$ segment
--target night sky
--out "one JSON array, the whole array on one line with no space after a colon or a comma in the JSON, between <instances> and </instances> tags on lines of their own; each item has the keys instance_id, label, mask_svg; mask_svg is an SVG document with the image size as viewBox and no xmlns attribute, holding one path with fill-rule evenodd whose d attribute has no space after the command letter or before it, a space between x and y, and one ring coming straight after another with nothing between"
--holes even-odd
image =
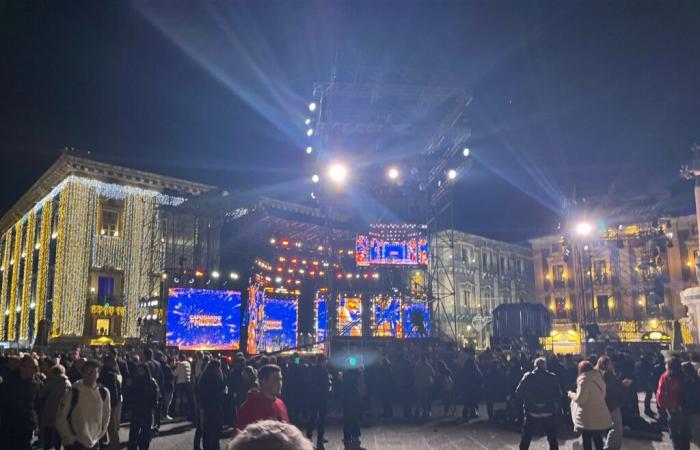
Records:
<instances>
[{"instance_id":1,"label":"night sky","mask_svg":"<svg viewBox=\"0 0 700 450\"><path fill-rule=\"evenodd\" d=\"M301 121L315 81L327 81L335 56L352 54L363 65L433 69L474 90L474 100L467 114L473 135L470 145L476 164L458 185L458 229L513 242L555 232L568 199L586 197L591 204L624 205L627 198L672 192L688 213L693 210L691 185L677 176L680 165L691 160L690 146L700 138L700 2L648 1L583 2L569 1L350 1L147 2L5 1L0 2L0 146L2 157L0 211L6 211L67 146L90 152L99 160L218 185L235 191L252 189L269 196L284 196L284 182L302 178L305 138Z\"/></svg>"}]
</instances>

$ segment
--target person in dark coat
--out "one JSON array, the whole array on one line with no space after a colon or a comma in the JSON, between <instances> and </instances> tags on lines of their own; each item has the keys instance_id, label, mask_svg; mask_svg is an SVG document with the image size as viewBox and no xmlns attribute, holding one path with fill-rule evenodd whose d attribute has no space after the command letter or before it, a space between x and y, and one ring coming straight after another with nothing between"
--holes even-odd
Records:
<instances>
[{"instance_id":1,"label":"person in dark coat","mask_svg":"<svg viewBox=\"0 0 700 450\"><path fill-rule=\"evenodd\" d=\"M224 381L221 369L221 364L219 360L213 359L207 366L201 376L197 384L197 399L200 410L200 414L203 450L218 450L220 437L223 424L223 401L226 387Z\"/></svg>"},{"instance_id":2,"label":"person in dark coat","mask_svg":"<svg viewBox=\"0 0 700 450\"><path fill-rule=\"evenodd\" d=\"M108 390L110 394L111 411L110 422L108 428L109 446L112 450L119 448L119 429L121 421L122 397L122 377L115 356L111 354L104 357L103 366L97 381Z\"/></svg>"},{"instance_id":3,"label":"person in dark coat","mask_svg":"<svg viewBox=\"0 0 700 450\"><path fill-rule=\"evenodd\" d=\"M463 417L469 419L478 417L477 410L480 398L480 394L483 384L483 378L474 358L470 356L465 362L462 378L463 391L464 407L462 413Z\"/></svg>"},{"instance_id":4,"label":"person in dark coat","mask_svg":"<svg viewBox=\"0 0 700 450\"><path fill-rule=\"evenodd\" d=\"M343 442L347 445L353 444L360 445L360 427L361 411L362 405L360 395L360 380L361 374L358 368L353 368L343 371L342 391L343 413Z\"/></svg>"},{"instance_id":5,"label":"person in dark coat","mask_svg":"<svg viewBox=\"0 0 700 450\"><path fill-rule=\"evenodd\" d=\"M0 386L0 440L5 448L16 450L32 450L31 443L34 431L38 424L38 418L34 406L42 385L36 376L38 369L38 363L31 355L25 355L19 362L19 368L15 371L8 371Z\"/></svg>"},{"instance_id":6,"label":"person in dark coat","mask_svg":"<svg viewBox=\"0 0 700 450\"><path fill-rule=\"evenodd\" d=\"M520 446L520 450L528 450L533 435L536 428L542 426L545 430L550 450L558 450L556 415L559 409L559 403L562 396L559 382L556 375L546 370L546 360L542 358L537 358L534 363L534 370L525 374L516 389L516 395L522 399L524 407L524 420Z\"/></svg>"},{"instance_id":7,"label":"person in dark coat","mask_svg":"<svg viewBox=\"0 0 700 450\"><path fill-rule=\"evenodd\" d=\"M152 436L151 431L154 416L157 412L159 394L156 381L152 378L149 366L145 364L139 364L136 368L129 380L129 384L127 387L130 397L130 401L128 405L130 412L130 420L128 450L148 450Z\"/></svg>"},{"instance_id":8,"label":"person in dark coat","mask_svg":"<svg viewBox=\"0 0 700 450\"><path fill-rule=\"evenodd\" d=\"M309 407L309 419L306 430L306 434L307 438L312 439L315 427L318 431L317 442L317 447L321 448L326 441L324 438L327 407L331 389L331 377L327 367L327 358L321 354L314 365L309 368L308 381Z\"/></svg>"},{"instance_id":9,"label":"person in dark coat","mask_svg":"<svg viewBox=\"0 0 700 450\"><path fill-rule=\"evenodd\" d=\"M164 379L161 363L154 359L154 353L150 348L144 349L144 362L149 368L152 377L158 385L159 391L159 404L158 411L160 411L160 406L163 400L163 393ZM156 414L154 418L154 430L156 433L159 429L161 421L161 414Z\"/></svg>"}]
</instances>

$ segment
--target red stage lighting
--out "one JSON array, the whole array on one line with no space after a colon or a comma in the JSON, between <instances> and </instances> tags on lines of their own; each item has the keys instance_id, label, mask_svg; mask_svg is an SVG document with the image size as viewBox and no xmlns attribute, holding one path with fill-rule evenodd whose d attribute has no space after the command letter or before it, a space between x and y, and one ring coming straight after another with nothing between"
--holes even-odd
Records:
<instances>
[{"instance_id":1,"label":"red stage lighting","mask_svg":"<svg viewBox=\"0 0 700 450\"><path fill-rule=\"evenodd\" d=\"M204 272L201 270L197 269L195 272L195 276L198 277L202 277L204 276Z\"/></svg>"},{"instance_id":2,"label":"red stage lighting","mask_svg":"<svg viewBox=\"0 0 700 450\"><path fill-rule=\"evenodd\" d=\"M281 244L286 247L287 246L289 246L289 241L287 240L283 240Z\"/></svg>"}]
</instances>

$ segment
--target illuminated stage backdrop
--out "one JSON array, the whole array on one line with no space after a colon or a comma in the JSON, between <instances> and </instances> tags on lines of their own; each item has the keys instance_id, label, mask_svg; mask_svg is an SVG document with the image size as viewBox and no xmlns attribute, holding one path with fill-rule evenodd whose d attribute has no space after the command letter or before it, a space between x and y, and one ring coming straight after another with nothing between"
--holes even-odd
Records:
<instances>
[{"instance_id":1,"label":"illuminated stage backdrop","mask_svg":"<svg viewBox=\"0 0 700 450\"><path fill-rule=\"evenodd\" d=\"M362 301L361 297L341 296L338 307L337 323L339 336L362 336Z\"/></svg>"},{"instance_id":2,"label":"illuminated stage backdrop","mask_svg":"<svg viewBox=\"0 0 700 450\"><path fill-rule=\"evenodd\" d=\"M258 346L258 351L276 351L297 346L297 339L298 305L297 300L285 299L265 298L263 303L264 307L263 319L263 331L262 348Z\"/></svg>"},{"instance_id":3,"label":"illuminated stage backdrop","mask_svg":"<svg viewBox=\"0 0 700 450\"><path fill-rule=\"evenodd\" d=\"M246 347L248 353L255 354L258 352L258 348L262 348L263 344L262 342L264 335L262 327L264 323L263 318L263 291L256 285L251 285L248 290L249 294L248 300L247 317L243 320L247 320L248 326L248 333Z\"/></svg>"},{"instance_id":4,"label":"illuminated stage backdrop","mask_svg":"<svg viewBox=\"0 0 700 450\"><path fill-rule=\"evenodd\" d=\"M183 350L209 349L216 350L239 350L241 307L241 293L236 291L177 288L169 289L169 299L167 317L166 343L170 346L176 346Z\"/></svg>"},{"instance_id":5,"label":"illuminated stage backdrop","mask_svg":"<svg viewBox=\"0 0 700 450\"><path fill-rule=\"evenodd\" d=\"M413 238L404 240L386 239L371 236L359 235L356 239L355 259L358 266L382 265L428 265L428 245L426 237Z\"/></svg>"},{"instance_id":6,"label":"illuminated stage backdrop","mask_svg":"<svg viewBox=\"0 0 700 450\"><path fill-rule=\"evenodd\" d=\"M430 312L427 304L421 303L404 303L403 308L403 327L404 333L403 337L408 338L422 338L429 337L431 328L430 319Z\"/></svg>"},{"instance_id":7,"label":"illuminated stage backdrop","mask_svg":"<svg viewBox=\"0 0 700 450\"><path fill-rule=\"evenodd\" d=\"M401 300L397 298L393 298L378 296L372 299L373 309L373 336L378 337L392 337L396 338L404 336L401 322Z\"/></svg>"},{"instance_id":8,"label":"illuminated stage backdrop","mask_svg":"<svg viewBox=\"0 0 700 450\"><path fill-rule=\"evenodd\" d=\"M328 306L326 298L322 297L318 297L316 300L316 334L317 342L323 342L327 338L328 332Z\"/></svg>"}]
</instances>

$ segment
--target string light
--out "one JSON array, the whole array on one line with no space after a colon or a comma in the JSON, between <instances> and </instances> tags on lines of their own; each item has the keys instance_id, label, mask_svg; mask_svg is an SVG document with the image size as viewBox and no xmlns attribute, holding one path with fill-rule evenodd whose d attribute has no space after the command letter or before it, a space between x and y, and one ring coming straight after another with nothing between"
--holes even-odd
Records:
<instances>
[{"instance_id":1,"label":"string light","mask_svg":"<svg viewBox=\"0 0 700 450\"><path fill-rule=\"evenodd\" d=\"M14 227L14 233L13 254L11 263L15 263L12 272L12 276L10 292L10 300L8 309L12 312L16 309L19 280L20 265L19 263L21 250L23 222L21 219ZM7 336L10 341L15 340L16 330L16 314L10 314L8 324Z\"/></svg>"},{"instance_id":2,"label":"string light","mask_svg":"<svg viewBox=\"0 0 700 450\"><path fill-rule=\"evenodd\" d=\"M47 287L48 260L50 245L52 218L52 210L53 200L49 200L44 206L41 211L41 223L39 239L37 245L39 245L36 291L36 297L37 307L35 313L35 323L34 330L38 330L38 322L44 318Z\"/></svg>"},{"instance_id":3,"label":"string light","mask_svg":"<svg viewBox=\"0 0 700 450\"><path fill-rule=\"evenodd\" d=\"M32 250L35 239L36 213L31 211L28 218L25 240L26 256L24 267L22 290L22 300L20 324L20 339L29 339L29 334L28 326L29 320L29 308L31 293L33 258L34 253Z\"/></svg>"},{"instance_id":4,"label":"string light","mask_svg":"<svg viewBox=\"0 0 700 450\"><path fill-rule=\"evenodd\" d=\"M8 279L10 270L2 270L2 288L0 291L0 311L5 311L7 308L6 302L9 284ZM4 239L2 265L3 268L9 267L10 257L10 237L11 231L5 234ZM5 319L0 320L0 338L4 338L5 332L4 328L5 326Z\"/></svg>"}]
</instances>

